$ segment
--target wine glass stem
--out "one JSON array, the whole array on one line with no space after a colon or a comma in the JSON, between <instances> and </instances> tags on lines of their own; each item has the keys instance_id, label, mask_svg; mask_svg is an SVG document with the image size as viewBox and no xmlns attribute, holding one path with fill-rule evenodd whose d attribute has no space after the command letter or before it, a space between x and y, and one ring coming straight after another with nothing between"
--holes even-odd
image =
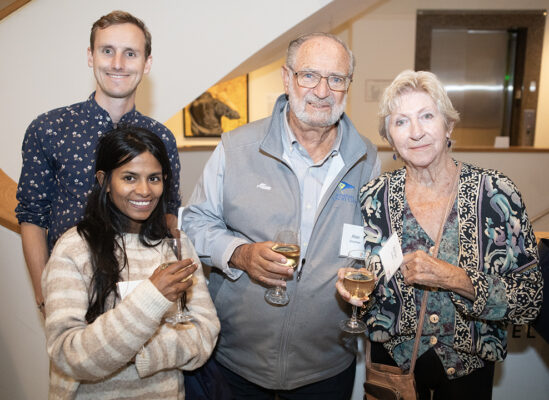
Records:
<instances>
[{"instance_id":1,"label":"wine glass stem","mask_svg":"<svg viewBox=\"0 0 549 400\"><path fill-rule=\"evenodd\" d=\"M182 297L178 299L177 304L177 314L180 315L183 313L182 303L183 299L183 297Z\"/></svg>"},{"instance_id":2,"label":"wine glass stem","mask_svg":"<svg viewBox=\"0 0 549 400\"><path fill-rule=\"evenodd\" d=\"M180 299L179 303L182 311L187 310L186 303L186 292L183 292L183 293Z\"/></svg>"},{"instance_id":3,"label":"wine glass stem","mask_svg":"<svg viewBox=\"0 0 549 400\"><path fill-rule=\"evenodd\" d=\"M352 326L356 326L358 324L357 321L357 306L353 305L352 307L352 311L353 310L351 319L350 323Z\"/></svg>"}]
</instances>

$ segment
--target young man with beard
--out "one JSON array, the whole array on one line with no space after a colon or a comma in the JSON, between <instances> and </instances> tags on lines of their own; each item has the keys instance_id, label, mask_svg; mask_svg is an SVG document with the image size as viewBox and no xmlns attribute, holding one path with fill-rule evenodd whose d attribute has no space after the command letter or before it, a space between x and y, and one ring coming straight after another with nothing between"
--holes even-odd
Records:
<instances>
[{"instance_id":1,"label":"young man with beard","mask_svg":"<svg viewBox=\"0 0 549 400\"><path fill-rule=\"evenodd\" d=\"M41 275L56 240L67 230L78 223L82 218L88 195L94 183L95 148L101 136L119 125L130 125L148 129L161 138L166 146L170 160L173 176L178 178L180 169L179 158L174 135L160 123L139 113L135 108L136 90L144 74L148 74L152 65L151 46L151 36L143 21L124 11L114 11L98 19L92 26L88 51L88 64L93 70L96 80L96 89L86 101L50 111L39 116L31 123L26 132L22 148L23 164L17 192L18 205L15 211L21 227L21 235L24 255L31 278L38 307L43 312L43 299L40 282ZM175 227L177 223L177 210L180 204L179 189L179 179L174 179L167 217L168 225ZM140 203L132 205L140 208Z\"/></svg>"},{"instance_id":2,"label":"young man with beard","mask_svg":"<svg viewBox=\"0 0 549 400\"><path fill-rule=\"evenodd\" d=\"M331 34L317 33L303 36L291 42L282 74L286 94L278 98L271 117L247 125L225 134L210 159L183 215L183 228L193 241L198 252L213 268L210 277L210 289L221 323L221 331L215 357L230 384L235 398L274 399L275 395L283 399L349 399L352 390L355 366L354 338L342 342L338 322L348 317L348 308L340 302L333 288L338 268L347 261L338 254L344 223L362 225L357 194L361 186L379 174L380 164L375 147L358 133L344 112L347 93L352 78L354 63L353 54L341 40ZM283 265L287 260L272 250L274 235L283 226L300 232L301 262L297 272ZM286 306L272 306L264 300L265 289L277 285L286 286L290 301Z\"/></svg>"}]
</instances>

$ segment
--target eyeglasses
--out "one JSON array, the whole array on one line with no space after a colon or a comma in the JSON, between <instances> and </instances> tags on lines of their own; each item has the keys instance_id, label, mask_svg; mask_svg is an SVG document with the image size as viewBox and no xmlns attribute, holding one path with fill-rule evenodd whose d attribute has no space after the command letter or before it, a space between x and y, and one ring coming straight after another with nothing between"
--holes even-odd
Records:
<instances>
[{"instance_id":1,"label":"eyeglasses","mask_svg":"<svg viewBox=\"0 0 549 400\"><path fill-rule=\"evenodd\" d=\"M315 88L320 82L322 78L326 79L329 88L334 91L346 91L350 85L352 81L351 77L347 76L335 75L324 76L316 72L312 71L300 71L296 72L290 67L288 67L293 73L295 77L296 75L298 85L305 88Z\"/></svg>"}]
</instances>

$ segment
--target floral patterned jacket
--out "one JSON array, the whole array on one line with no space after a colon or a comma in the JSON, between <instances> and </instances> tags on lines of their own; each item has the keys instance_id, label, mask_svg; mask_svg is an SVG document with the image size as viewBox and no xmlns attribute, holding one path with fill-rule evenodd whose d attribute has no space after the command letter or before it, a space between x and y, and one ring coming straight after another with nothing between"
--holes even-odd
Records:
<instances>
[{"instance_id":1,"label":"floral patterned jacket","mask_svg":"<svg viewBox=\"0 0 549 400\"><path fill-rule=\"evenodd\" d=\"M459 375L465 375L484 365L482 360L501 361L506 357L506 323L525 324L535 319L541 306L543 281L538 265L538 254L534 235L520 194L511 180L497 171L482 169L469 164L462 164L457 198L458 230L459 241L456 245L458 266L464 269L472 281L475 292L475 302L471 301L453 292L448 292L455 309L453 348L459 356L464 367ZM371 307L366 317L370 339L377 342L384 342L384 347L392 354L397 345L414 339L417 326L417 310L413 287L405 284L401 272L397 271L391 280L387 283L377 252L394 231L402 241L406 169L402 168L391 173L386 173L361 188L360 196L365 232L365 248L372 251L376 273L379 283L374 293Z\"/></svg>"}]
</instances>

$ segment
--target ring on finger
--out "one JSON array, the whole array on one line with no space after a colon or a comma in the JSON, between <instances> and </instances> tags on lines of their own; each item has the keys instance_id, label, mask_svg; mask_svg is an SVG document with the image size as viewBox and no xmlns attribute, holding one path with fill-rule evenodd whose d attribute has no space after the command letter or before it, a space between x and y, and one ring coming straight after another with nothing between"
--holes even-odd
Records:
<instances>
[{"instance_id":1,"label":"ring on finger","mask_svg":"<svg viewBox=\"0 0 549 400\"><path fill-rule=\"evenodd\" d=\"M168 263L163 263L158 267L159 271L160 269L161 271L166 269L170 264Z\"/></svg>"}]
</instances>

